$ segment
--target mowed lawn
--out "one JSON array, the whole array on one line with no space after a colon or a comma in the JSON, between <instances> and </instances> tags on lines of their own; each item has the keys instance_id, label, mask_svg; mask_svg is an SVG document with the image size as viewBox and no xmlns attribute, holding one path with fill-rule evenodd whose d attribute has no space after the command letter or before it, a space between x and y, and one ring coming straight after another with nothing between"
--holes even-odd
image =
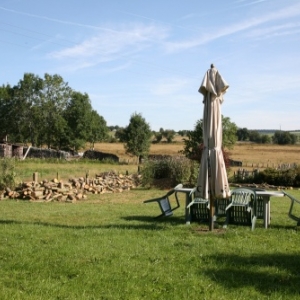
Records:
<instances>
[{"instance_id":1,"label":"mowed lawn","mask_svg":"<svg viewBox=\"0 0 300 300\"><path fill-rule=\"evenodd\" d=\"M300 247L299 230L295 222L288 218L289 200L285 198L271 198L271 227L265 231L261 220L257 221L256 229L253 233L248 226L239 226L229 225L226 230L216 229L212 232L207 231L208 225L195 222L186 226L184 219L184 200L182 196L180 209L174 211L174 215L168 218L154 219L160 212L157 203L143 204L144 200L163 195L165 190L139 188L139 189L117 194L89 195L87 200L70 203L51 202L47 203L36 203L25 200L0 200L0 299L263 299L300 299L300 264L299 251ZM50 164L41 160L16 161L16 173L21 180L31 180L33 172L39 172L39 179L51 179L58 177L64 180L75 177L84 176L87 172L92 177L101 172L112 170L123 173L137 173L137 164L124 164L116 165L74 161L68 162L55 161ZM298 162L300 146L276 148L247 144L236 146L231 152L231 158L256 163ZM174 144L170 145L158 145L152 149L152 153L176 155L183 145ZM99 145L99 150L116 154L122 157L123 145L112 145ZM300 200L300 190L294 189L289 192Z\"/></svg>"},{"instance_id":2,"label":"mowed lawn","mask_svg":"<svg viewBox=\"0 0 300 300\"><path fill-rule=\"evenodd\" d=\"M144 204L143 200L163 195L165 191L153 189L149 190L140 189L117 194L90 195L87 200L74 203L37 203L21 200L0 200L0 299L174 299L300 299L300 259L299 254L300 244L299 231L295 222L288 218L289 199L285 198L271 198L271 224L269 229L264 229L261 219L257 221L256 229L252 232L249 226L239 226L229 225L227 230L216 230L207 233L207 224L193 223L187 226L184 221L184 198L180 199L182 204L172 217L161 219L154 219L160 212L157 203ZM300 192L293 189L290 193L300 198Z\"/></svg>"}]
</instances>

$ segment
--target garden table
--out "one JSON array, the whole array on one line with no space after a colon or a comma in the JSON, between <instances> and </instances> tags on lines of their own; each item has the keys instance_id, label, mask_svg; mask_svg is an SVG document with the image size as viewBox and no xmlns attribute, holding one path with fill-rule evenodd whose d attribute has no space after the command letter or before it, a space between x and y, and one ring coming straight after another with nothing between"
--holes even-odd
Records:
<instances>
[{"instance_id":1,"label":"garden table","mask_svg":"<svg viewBox=\"0 0 300 300\"><path fill-rule=\"evenodd\" d=\"M261 196L263 200L263 217L264 227L267 229L270 223L270 198L273 197L283 197L285 193L278 191L258 190L254 189L256 193L257 196ZM194 188L175 188L175 192L182 193L186 194L185 195L185 220L186 224L190 224L191 220L190 208L189 205L191 201L190 194L193 189Z\"/></svg>"},{"instance_id":2,"label":"garden table","mask_svg":"<svg viewBox=\"0 0 300 300\"><path fill-rule=\"evenodd\" d=\"M267 229L270 223L270 198L273 197L281 197L285 196L283 192L275 191L259 190L256 190L254 189L256 193L257 196L261 196L263 200L263 215L264 227Z\"/></svg>"}]
</instances>

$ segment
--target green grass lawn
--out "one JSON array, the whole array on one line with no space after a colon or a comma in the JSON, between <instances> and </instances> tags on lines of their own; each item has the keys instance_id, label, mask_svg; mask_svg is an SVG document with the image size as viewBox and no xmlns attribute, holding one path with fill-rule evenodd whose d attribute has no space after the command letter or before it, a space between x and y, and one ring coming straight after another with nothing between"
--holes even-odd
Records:
<instances>
[{"instance_id":1,"label":"green grass lawn","mask_svg":"<svg viewBox=\"0 0 300 300\"><path fill-rule=\"evenodd\" d=\"M85 177L86 173L89 173L90 177L95 177L95 175L104 172L112 171L119 172L123 174L127 173L132 174L138 171L138 165L117 164L119 163L112 164L111 162L104 163L100 161L94 160L89 160L81 159L77 160L67 161L56 159L28 159L26 160L12 160L17 176L17 180L22 181L31 181L33 178L33 173L37 172L40 179L46 179L50 180L58 177L67 180L71 178Z\"/></svg>"},{"instance_id":2,"label":"green grass lawn","mask_svg":"<svg viewBox=\"0 0 300 300\"><path fill-rule=\"evenodd\" d=\"M239 226L229 225L227 230L208 232L198 229L207 228L207 224L193 223L187 226L184 221L184 202L181 198L181 206L172 217L158 220L152 219L160 213L157 203L142 204L144 200L164 194L163 190L137 190L119 194L89 195L88 200L75 203L35 203L26 201L6 200L0 201L0 299L164 299L300 299L300 259L299 255L300 243L299 232L295 222L287 217L289 202L287 198L271 198L271 224L269 229L264 229L261 220L257 221L256 229L252 232L249 226ZM300 191L291 191L292 194L300 198Z\"/></svg>"}]
</instances>

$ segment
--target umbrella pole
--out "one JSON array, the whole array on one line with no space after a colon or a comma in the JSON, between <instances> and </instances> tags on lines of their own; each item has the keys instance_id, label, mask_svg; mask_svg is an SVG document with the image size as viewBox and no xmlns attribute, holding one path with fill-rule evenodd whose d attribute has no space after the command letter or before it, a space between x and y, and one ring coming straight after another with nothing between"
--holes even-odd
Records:
<instances>
[{"instance_id":1,"label":"umbrella pole","mask_svg":"<svg viewBox=\"0 0 300 300\"><path fill-rule=\"evenodd\" d=\"M215 210L214 203L213 191L211 181L211 172L210 155L210 150L208 150L208 158L207 156L208 164L208 175L209 193L210 202L209 219L209 231L213 231L214 229L214 214ZM209 138L208 140L208 148L209 146Z\"/></svg>"},{"instance_id":2,"label":"umbrella pole","mask_svg":"<svg viewBox=\"0 0 300 300\"><path fill-rule=\"evenodd\" d=\"M215 210L214 203L214 199L212 195L210 195L210 203L209 218L209 231L213 231L214 229L214 214Z\"/></svg>"}]
</instances>

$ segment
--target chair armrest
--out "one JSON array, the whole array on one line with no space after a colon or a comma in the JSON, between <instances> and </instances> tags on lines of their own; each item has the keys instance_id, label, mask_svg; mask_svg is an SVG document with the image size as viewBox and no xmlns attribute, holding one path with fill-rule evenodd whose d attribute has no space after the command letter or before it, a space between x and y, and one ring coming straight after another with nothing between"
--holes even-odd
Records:
<instances>
[{"instance_id":1,"label":"chair armrest","mask_svg":"<svg viewBox=\"0 0 300 300\"><path fill-rule=\"evenodd\" d=\"M300 204L300 201L291 195L287 193L284 191L282 191L284 195L288 197L291 201L290 207L289 209L288 216L295 221L300 222L300 216L298 217L292 213L293 209L293 208L295 204Z\"/></svg>"}]
</instances>

